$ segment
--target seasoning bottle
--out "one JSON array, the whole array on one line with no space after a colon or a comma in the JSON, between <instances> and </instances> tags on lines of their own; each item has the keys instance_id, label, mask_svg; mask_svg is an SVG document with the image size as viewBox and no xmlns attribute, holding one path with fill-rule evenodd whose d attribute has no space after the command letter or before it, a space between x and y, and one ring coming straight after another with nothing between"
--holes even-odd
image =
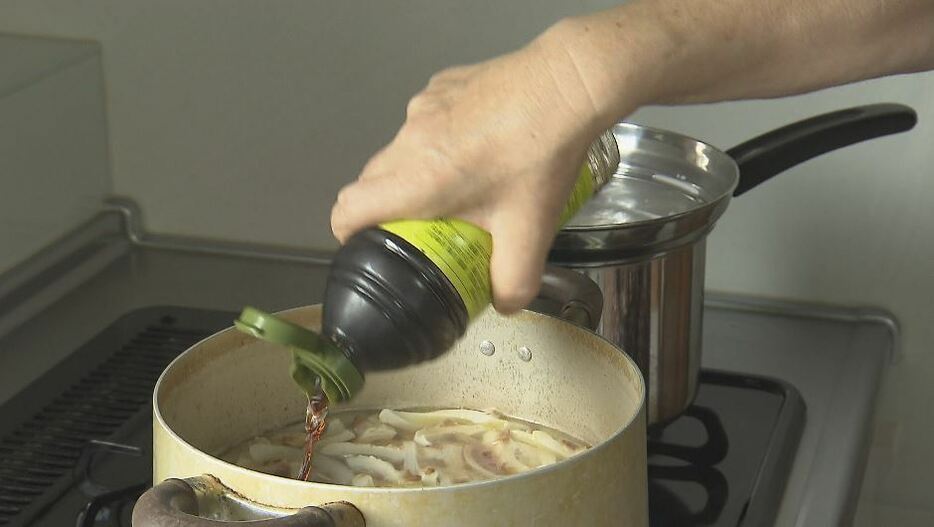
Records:
<instances>
[{"instance_id":1,"label":"seasoning bottle","mask_svg":"<svg viewBox=\"0 0 934 527\"><path fill-rule=\"evenodd\" d=\"M364 372L401 368L434 358L447 351L466 330L468 322L491 303L490 266L492 239L489 233L469 223L454 219L392 221L358 232L336 253L327 278L320 335L251 308L246 308L237 323L239 328L261 338L292 347L293 354L292 377L304 388L311 387L320 378L322 388L330 401L337 402L351 398L362 387ZM606 131L591 146L570 198L560 218L561 223L568 221L594 193L611 178L619 163L619 152L612 131Z\"/></svg>"}]
</instances>

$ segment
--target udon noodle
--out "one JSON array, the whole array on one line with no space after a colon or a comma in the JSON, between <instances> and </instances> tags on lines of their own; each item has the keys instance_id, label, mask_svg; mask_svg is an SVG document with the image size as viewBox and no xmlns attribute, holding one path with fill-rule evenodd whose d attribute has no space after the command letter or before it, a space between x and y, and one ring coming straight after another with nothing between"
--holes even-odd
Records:
<instances>
[{"instance_id":1,"label":"udon noodle","mask_svg":"<svg viewBox=\"0 0 934 527\"><path fill-rule=\"evenodd\" d=\"M589 447L585 443L555 430L509 417L498 412L455 409L428 411L397 411L385 409L380 411L335 412L328 417L327 430L316 445L311 472L311 481L356 486L399 487L444 486L491 479L523 472L561 461ZM243 467L267 473L294 478L298 476L304 454L305 432L303 425L297 424L247 441L227 450L220 456L225 460Z\"/></svg>"}]
</instances>

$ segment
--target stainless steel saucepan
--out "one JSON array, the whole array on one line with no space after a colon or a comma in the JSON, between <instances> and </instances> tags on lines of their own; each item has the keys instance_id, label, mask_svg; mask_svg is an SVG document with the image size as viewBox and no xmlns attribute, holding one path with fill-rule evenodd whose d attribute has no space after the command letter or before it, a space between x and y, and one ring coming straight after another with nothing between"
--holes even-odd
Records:
<instances>
[{"instance_id":1,"label":"stainless steel saucepan","mask_svg":"<svg viewBox=\"0 0 934 527\"><path fill-rule=\"evenodd\" d=\"M877 104L825 114L781 128L724 151L677 133L624 123L613 129L622 159L615 177L556 235L549 263L572 268L592 278L602 290L604 303L598 332L627 352L639 365L647 385L647 408L649 424L663 423L679 415L690 405L696 393L700 364L706 237L733 198L790 167L827 152L862 141L911 129L917 121L914 110L898 104Z\"/></svg>"}]
</instances>

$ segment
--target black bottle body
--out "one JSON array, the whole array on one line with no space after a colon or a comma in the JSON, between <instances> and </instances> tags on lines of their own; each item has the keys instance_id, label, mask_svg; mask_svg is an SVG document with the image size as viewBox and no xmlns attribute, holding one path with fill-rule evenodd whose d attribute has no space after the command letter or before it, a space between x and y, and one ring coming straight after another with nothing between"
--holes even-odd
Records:
<instances>
[{"instance_id":1,"label":"black bottle body","mask_svg":"<svg viewBox=\"0 0 934 527\"><path fill-rule=\"evenodd\" d=\"M379 228L370 228L355 234L337 253L331 267L325 291L322 333L338 346L361 372L397 369L434 358L447 351L466 330L468 319L467 308L454 286L436 265L417 248L399 236Z\"/></svg>"},{"instance_id":2,"label":"black bottle body","mask_svg":"<svg viewBox=\"0 0 934 527\"><path fill-rule=\"evenodd\" d=\"M465 332L470 319L480 314L492 301L490 271L493 243L490 233L473 224L454 218L442 218L431 220L396 220L357 233L339 250L332 264L326 287L323 309L322 334L339 348L360 373L401 368L434 358L446 352ZM619 164L619 152L612 130L606 130L590 147L560 220L565 222L612 176Z\"/></svg>"}]
</instances>

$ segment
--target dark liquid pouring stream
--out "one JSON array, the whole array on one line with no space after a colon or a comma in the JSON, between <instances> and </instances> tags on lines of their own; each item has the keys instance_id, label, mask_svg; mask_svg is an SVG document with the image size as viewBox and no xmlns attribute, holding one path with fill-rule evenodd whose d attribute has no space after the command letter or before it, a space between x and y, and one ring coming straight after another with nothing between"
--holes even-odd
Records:
<instances>
[{"instance_id":1,"label":"dark liquid pouring stream","mask_svg":"<svg viewBox=\"0 0 934 527\"><path fill-rule=\"evenodd\" d=\"M315 393L309 393L305 424L306 438L304 449L304 457L301 469L299 475L299 480L308 481L311 476L312 459L314 450L314 445L321 437L325 431L327 426L326 418L328 413L328 399L318 383Z\"/></svg>"}]
</instances>

